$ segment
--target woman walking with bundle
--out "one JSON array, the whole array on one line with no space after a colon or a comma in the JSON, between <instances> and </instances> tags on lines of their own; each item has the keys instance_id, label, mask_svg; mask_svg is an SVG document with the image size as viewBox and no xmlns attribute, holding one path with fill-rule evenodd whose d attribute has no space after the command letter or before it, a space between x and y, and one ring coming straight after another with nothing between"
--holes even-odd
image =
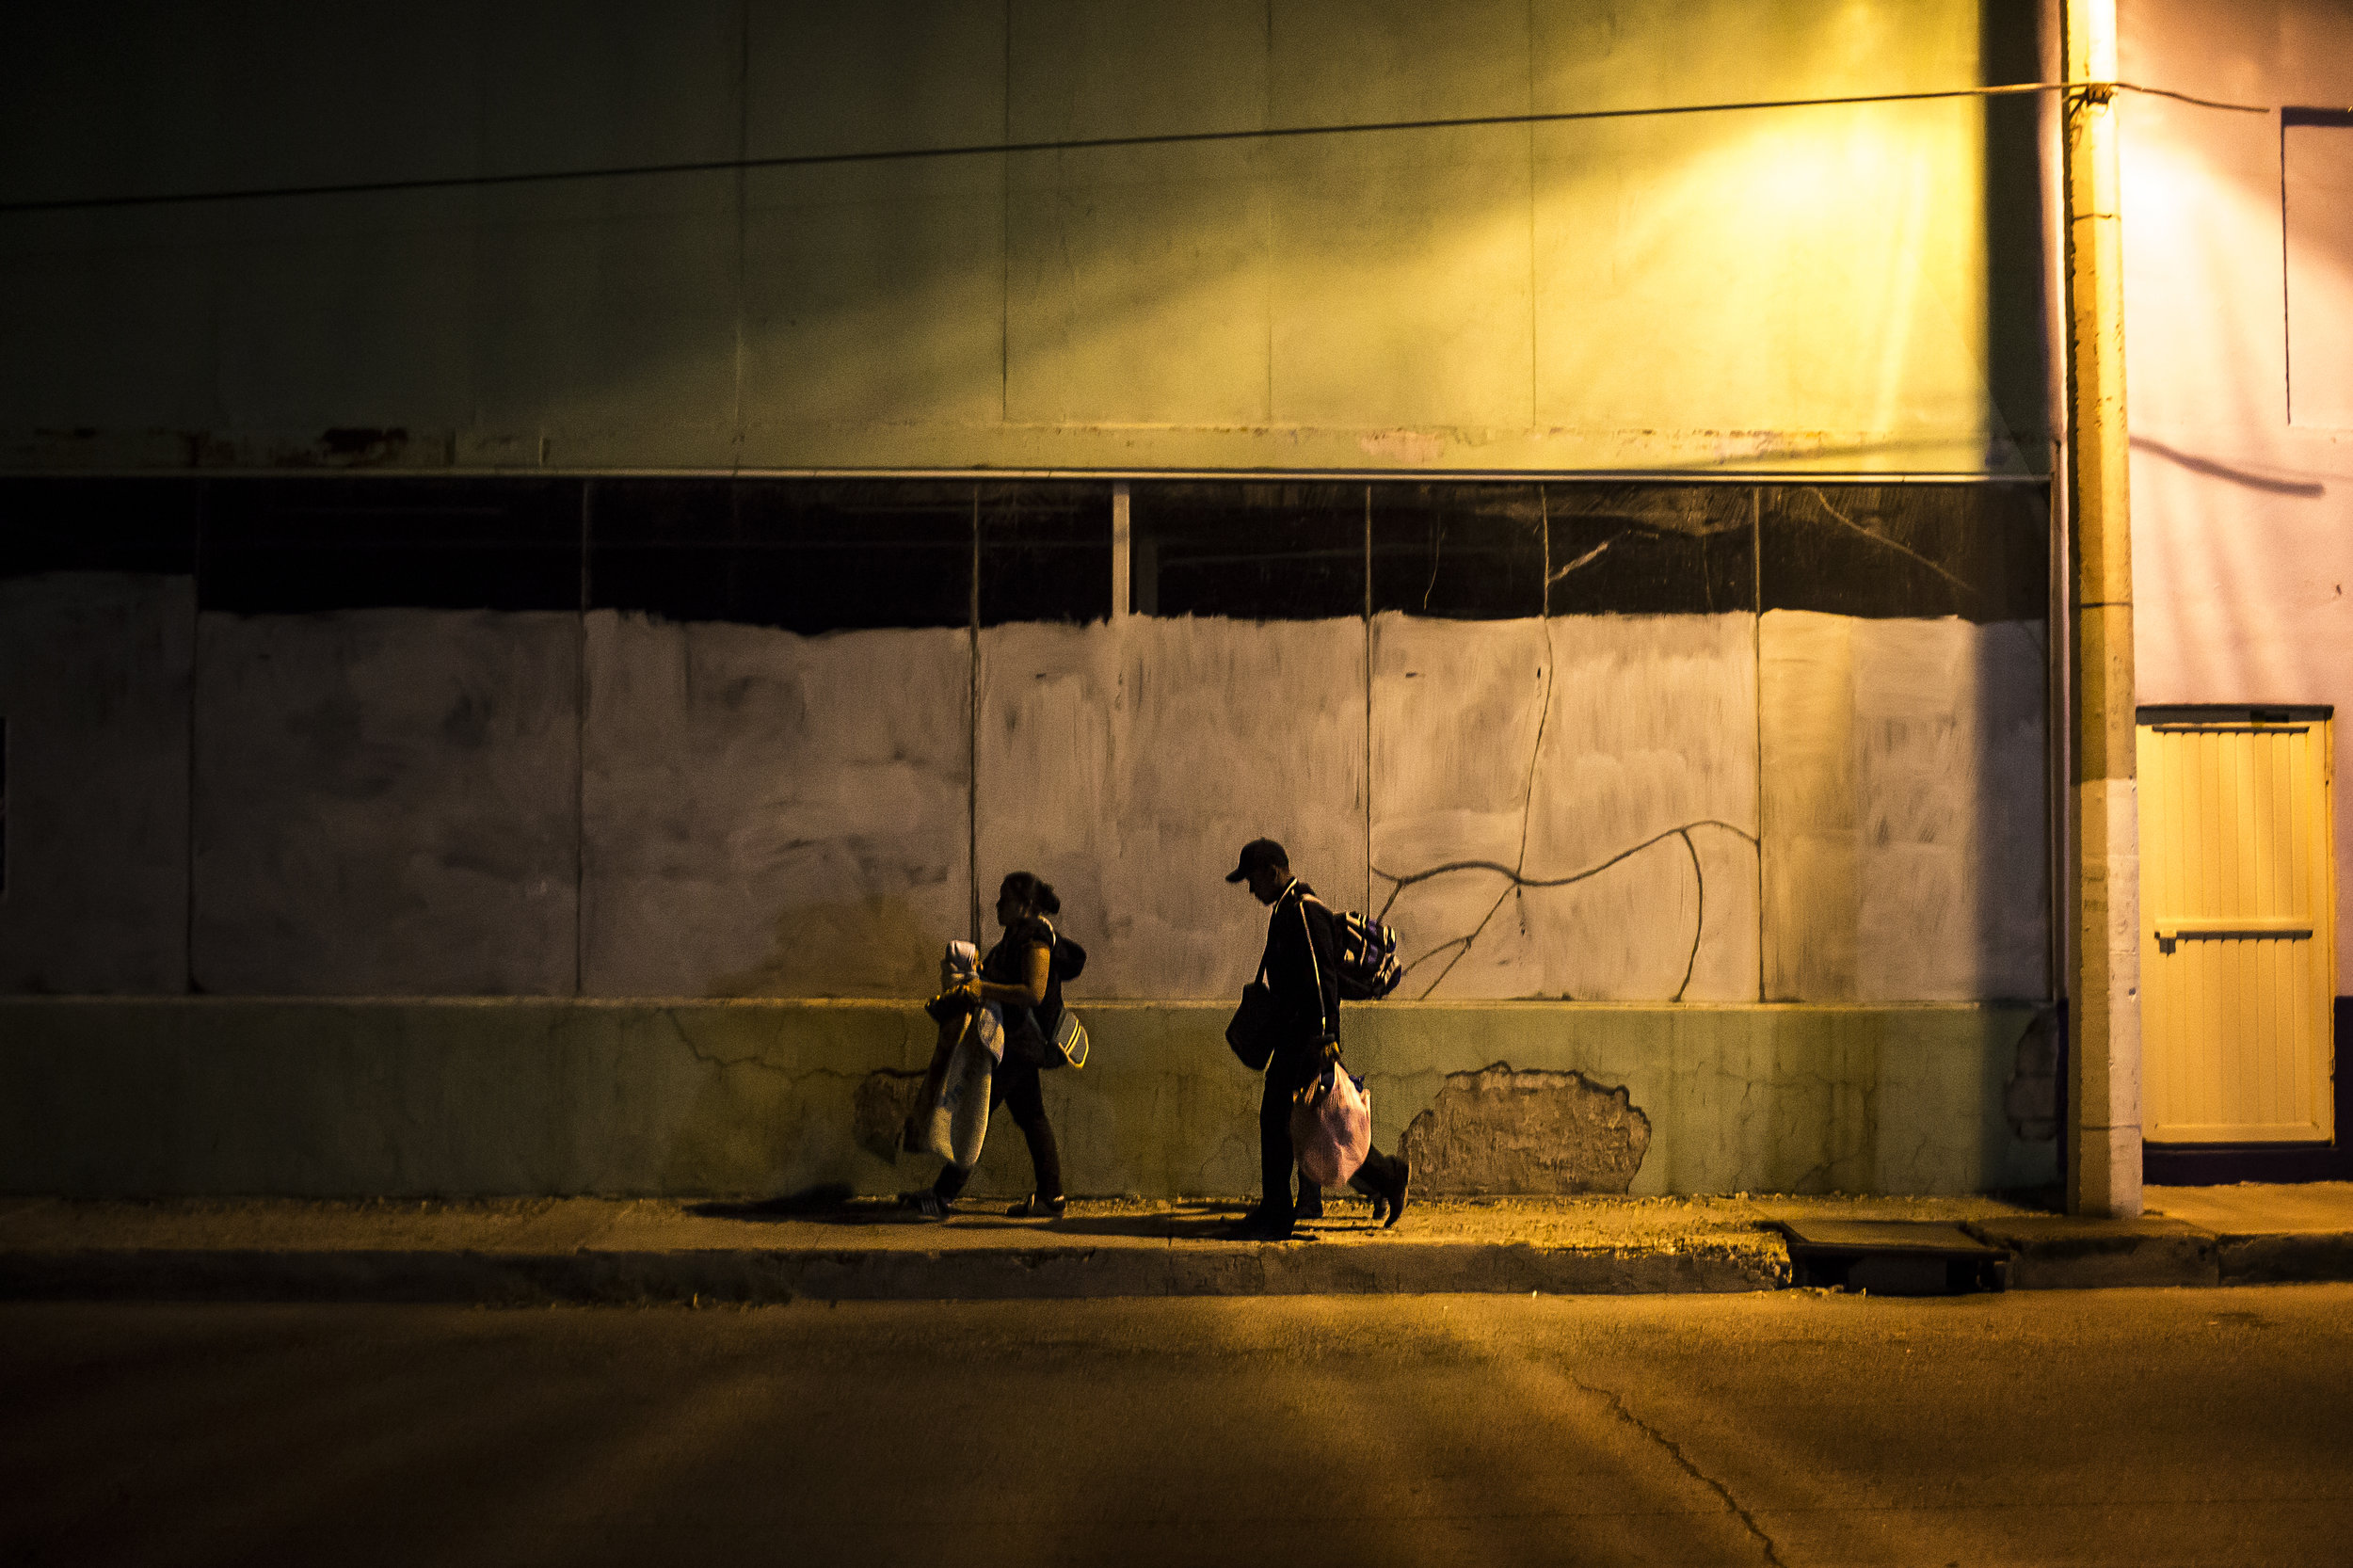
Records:
<instances>
[{"instance_id":1,"label":"woman walking with bundle","mask_svg":"<svg viewBox=\"0 0 2353 1568\"><path fill-rule=\"evenodd\" d=\"M1078 944L1057 936L1049 919L1061 909L1053 888L1031 872L1018 871L1003 878L995 915L1004 934L980 963L978 974L936 997L930 1009L939 1023L938 1038L917 1113L920 1117L938 1103L952 1051L968 1027L993 1028L1003 1052L991 1079L989 1111L1008 1103L1028 1144L1035 1182L1032 1194L1008 1211L1015 1217L1060 1217L1065 1208L1057 1143L1043 1104L1040 1073L1065 1064L1052 1042L1063 1012L1061 983L1080 973L1086 956ZM931 1188L904 1194L901 1202L930 1218L944 1218L969 1180L972 1167L949 1163ZM924 1146L911 1122L905 1146Z\"/></svg>"}]
</instances>

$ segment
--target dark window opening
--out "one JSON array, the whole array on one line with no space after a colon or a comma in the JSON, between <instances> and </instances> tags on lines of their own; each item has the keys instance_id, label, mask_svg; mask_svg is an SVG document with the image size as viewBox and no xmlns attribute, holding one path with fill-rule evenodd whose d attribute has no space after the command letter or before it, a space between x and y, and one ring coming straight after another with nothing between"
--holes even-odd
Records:
<instances>
[{"instance_id":1,"label":"dark window opening","mask_svg":"<svg viewBox=\"0 0 2353 1568\"><path fill-rule=\"evenodd\" d=\"M408 608L568 611L579 607L579 481L406 478L234 479L211 483L198 588L200 608L244 614L287 614L361 608Z\"/></svg>"},{"instance_id":2,"label":"dark window opening","mask_svg":"<svg viewBox=\"0 0 2353 1568\"><path fill-rule=\"evenodd\" d=\"M1753 610L1755 601L1754 488L1744 485L1556 485L1545 487L1547 548L1545 603L1554 616L1613 614L1707 614Z\"/></svg>"},{"instance_id":3,"label":"dark window opening","mask_svg":"<svg viewBox=\"0 0 2353 1568\"><path fill-rule=\"evenodd\" d=\"M589 497L589 607L643 612L680 621L717 621L774 627L806 634L857 629L964 626L969 623L974 491L970 485L623 479L597 481Z\"/></svg>"},{"instance_id":4,"label":"dark window opening","mask_svg":"<svg viewBox=\"0 0 2353 1568\"><path fill-rule=\"evenodd\" d=\"M1975 621L2040 620L2047 615L2048 504L2044 487L2015 485L1899 484L1892 485L1785 485L1762 488L1759 540L1763 608L1819 611L1869 618L1956 616Z\"/></svg>"},{"instance_id":5,"label":"dark window opening","mask_svg":"<svg viewBox=\"0 0 2353 1568\"><path fill-rule=\"evenodd\" d=\"M1112 600L1112 488L1100 483L984 485L980 491L980 581L977 619L982 627L1018 622L1082 623L1109 618Z\"/></svg>"},{"instance_id":6,"label":"dark window opening","mask_svg":"<svg viewBox=\"0 0 2353 1568\"><path fill-rule=\"evenodd\" d=\"M1376 484L1371 497L1371 598L1373 610L1456 619L1533 618L1543 612L1545 589L1544 499L1541 487L1528 484Z\"/></svg>"},{"instance_id":7,"label":"dark window opening","mask_svg":"<svg viewBox=\"0 0 2353 1568\"><path fill-rule=\"evenodd\" d=\"M1131 493L1130 605L1138 615L1222 616L1264 620L1360 616L1365 605L1365 538L1367 494L1365 486L1301 483L1139 484Z\"/></svg>"},{"instance_id":8,"label":"dark window opening","mask_svg":"<svg viewBox=\"0 0 2353 1568\"><path fill-rule=\"evenodd\" d=\"M188 479L46 478L0 481L0 578L74 570L187 575L196 571L199 526L204 483Z\"/></svg>"}]
</instances>

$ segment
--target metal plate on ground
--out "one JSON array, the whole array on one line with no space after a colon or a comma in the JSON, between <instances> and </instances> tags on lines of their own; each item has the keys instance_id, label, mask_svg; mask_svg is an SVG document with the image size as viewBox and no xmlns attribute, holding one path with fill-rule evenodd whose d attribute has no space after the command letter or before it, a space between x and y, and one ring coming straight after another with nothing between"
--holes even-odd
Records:
<instances>
[{"instance_id":1,"label":"metal plate on ground","mask_svg":"<svg viewBox=\"0 0 2353 1568\"><path fill-rule=\"evenodd\" d=\"M2006 1289L2009 1255L1949 1223L1806 1219L1778 1222L1788 1242L1796 1284L1895 1295L1936 1295Z\"/></svg>"}]
</instances>

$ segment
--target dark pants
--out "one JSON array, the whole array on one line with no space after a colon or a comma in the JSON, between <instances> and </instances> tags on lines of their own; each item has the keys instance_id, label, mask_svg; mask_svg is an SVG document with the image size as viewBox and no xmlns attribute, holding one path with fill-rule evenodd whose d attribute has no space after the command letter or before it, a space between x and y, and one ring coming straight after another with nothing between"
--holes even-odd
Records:
<instances>
[{"instance_id":1,"label":"dark pants","mask_svg":"<svg viewBox=\"0 0 2353 1568\"><path fill-rule=\"evenodd\" d=\"M1290 1186L1295 1159L1289 1125L1295 1093L1314 1081L1323 1067L1320 1055L1297 1060L1279 1054L1267 1069L1259 1116L1262 1184L1261 1213L1280 1218L1292 1216L1312 1198L1320 1202L1321 1193L1309 1188L1303 1173L1299 1199L1295 1203ZM1348 1186L1369 1195L1393 1190L1395 1174L1402 1159L1370 1148L1363 1164L1349 1179Z\"/></svg>"},{"instance_id":2,"label":"dark pants","mask_svg":"<svg viewBox=\"0 0 2353 1568\"><path fill-rule=\"evenodd\" d=\"M992 1114L1000 1105L1010 1104L1015 1121L1025 1137L1033 1169L1035 1194L1048 1199L1064 1196L1057 1144L1043 1103L1039 1066L1009 1061L1000 1063L992 1078L990 1107ZM942 1169L933 1190L944 1201L954 1201L968 1181L972 1171L950 1164Z\"/></svg>"}]
</instances>

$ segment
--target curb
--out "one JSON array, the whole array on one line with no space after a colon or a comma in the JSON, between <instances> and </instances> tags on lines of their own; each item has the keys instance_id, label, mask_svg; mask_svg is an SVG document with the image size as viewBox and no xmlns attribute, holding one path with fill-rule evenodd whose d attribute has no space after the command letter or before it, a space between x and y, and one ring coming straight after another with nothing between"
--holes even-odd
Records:
<instances>
[{"instance_id":1,"label":"curb","mask_svg":"<svg viewBox=\"0 0 2353 1568\"><path fill-rule=\"evenodd\" d=\"M2353 1236L2341 1233L2290 1233L2221 1237L2218 1246L2218 1271L2222 1284L2261 1284L2353 1280Z\"/></svg>"},{"instance_id":2,"label":"curb","mask_svg":"<svg viewBox=\"0 0 2353 1568\"><path fill-rule=\"evenodd\" d=\"M1776 1237L1754 1245L1679 1252L1533 1247L1522 1244L1401 1243L1367 1248L1201 1243L1179 1248L971 1248L944 1252L817 1250L583 1251L570 1254L427 1251L98 1250L0 1253L0 1301L287 1302L472 1304L615 1304L708 1300L776 1304L797 1300L1064 1300L1087 1298L1462 1293L1627 1294L1746 1292L1776 1289L1790 1283L1788 1256Z\"/></svg>"},{"instance_id":3,"label":"curb","mask_svg":"<svg viewBox=\"0 0 2353 1568\"><path fill-rule=\"evenodd\" d=\"M1962 1228L1989 1244L2009 1252L2009 1288L2014 1289L2076 1289L2134 1287L2213 1287L2224 1282L2217 1265L2217 1239L2207 1231L2172 1220L2089 1221L2066 1216L2025 1216L2003 1220L1966 1223Z\"/></svg>"}]
</instances>

